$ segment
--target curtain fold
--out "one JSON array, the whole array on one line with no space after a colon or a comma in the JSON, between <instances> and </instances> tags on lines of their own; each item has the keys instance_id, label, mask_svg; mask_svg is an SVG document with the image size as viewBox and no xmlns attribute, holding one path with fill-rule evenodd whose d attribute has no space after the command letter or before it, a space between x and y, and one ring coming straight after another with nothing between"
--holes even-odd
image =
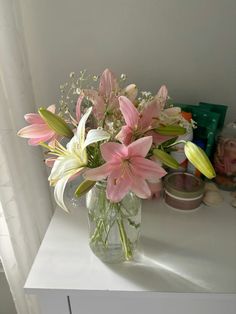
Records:
<instances>
[{"instance_id":1,"label":"curtain fold","mask_svg":"<svg viewBox=\"0 0 236 314\"><path fill-rule=\"evenodd\" d=\"M52 205L48 186L46 170L43 161L42 149L28 146L25 140L17 137L16 132L25 125L23 117L25 113L35 112L35 105L32 84L28 62L19 8L17 0L0 0L0 203L9 235L0 238L0 253L18 313L23 314L38 314L37 306L33 300L25 297L23 286L33 261L52 215Z\"/></svg>"}]
</instances>

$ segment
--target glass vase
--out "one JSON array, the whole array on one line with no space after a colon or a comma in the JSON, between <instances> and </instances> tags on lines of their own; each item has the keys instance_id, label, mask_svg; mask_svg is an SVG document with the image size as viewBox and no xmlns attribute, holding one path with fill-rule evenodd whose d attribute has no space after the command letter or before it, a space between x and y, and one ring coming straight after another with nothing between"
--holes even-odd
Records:
<instances>
[{"instance_id":1,"label":"glass vase","mask_svg":"<svg viewBox=\"0 0 236 314\"><path fill-rule=\"evenodd\" d=\"M107 263L115 263L132 260L136 248L140 233L141 215L141 201L134 193L130 192L118 203L114 203L107 199L106 194L106 182L97 182L93 188L86 194L86 205L88 209L89 231L89 241L90 247L94 254L103 261Z\"/></svg>"}]
</instances>

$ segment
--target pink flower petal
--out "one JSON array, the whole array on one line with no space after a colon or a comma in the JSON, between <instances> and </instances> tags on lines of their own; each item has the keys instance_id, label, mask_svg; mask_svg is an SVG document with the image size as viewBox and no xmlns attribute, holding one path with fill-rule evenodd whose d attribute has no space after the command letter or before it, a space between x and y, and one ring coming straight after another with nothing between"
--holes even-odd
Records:
<instances>
[{"instance_id":1,"label":"pink flower petal","mask_svg":"<svg viewBox=\"0 0 236 314\"><path fill-rule=\"evenodd\" d=\"M107 198L113 202L120 202L128 192L130 188L131 182L130 178L126 176L121 176L117 177L118 174L117 171L115 171L108 177L107 188Z\"/></svg>"},{"instance_id":2,"label":"pink flower petal","mask_svg":"<svg viewBox=\"0 0 236 314\"><path fill-rule=\"evenodd\" d=\"M90 89L87 89L83 90L83 95L85 96L92 102L94 106L93 108L93 112L96 118L99 120L103 118L104 118L105 108L106 110L106 105L104 101L103 97L100 96L96 90Z\"/></svg>"},{"instance_id":3,"label":"pink flower petal","mask_svg":"<svg viewBox=\"0 0 236 314\"><path fill-rule=\"evenodd\" d=\"M133 128L137 128L139 120L139 113L135 106L133 104L128 98L124 96L121 96L117 99L119 99L120 109L124 117L126 124L133 129Z\"/></svg>"},{"instance_id":4,"label":"pink flower petal","mask_svg":"<svg viewBox=\"0 0 236 314\"><path fill-rule=\"evenodd\" d=\"M161 135L158 133L154 131L151 131L147 133L147 135L151 135L153 138L153 143L157 145L158 145L172 138L173 138L173 136L169 136Z\"/></svg>"},{"instance_id":5,"label":"pink flower petal","mask_svg":"<svg viewBox=\"0 0 236 314\"><path fill-rule=\"evenodd\" d=\"M33 124L45 124L44 120L41 118L39 114L33 113L29 113L25 115L24 116L25 119L28 123Z\"/></svg>"},{"instance_id":6,"label":"pink flower petal","mask_svg":"<svg viewBox=\"0 0 236 314\"><path fill-rule=\"evenodd\" d=\"M158 92L156 96L158 99L158 101L161 107L161 109L163 109L165 105L168 98L168 91L166 86L164 85L162 85Z\"/></svg>"},{"instance_id":7,"label":"pink flower petal","mask_svg":"<svg viewBox=\"0 0 236 314\"><path fill-rule=\"evenodd\" d=\"M101 76L100 80L99 89L99 93L100 95L109 99L112 95L112 94L114 95L118 88L118 84L115 76L109 69L105 69Z\"/></svg>"},{"instance_id":8,"label":"pink flower petal","mask_svg":"<svg viewBox=\"0 0 236 314\"><path fill-rule=\"evenodd\" d=\"M25 138L37 138L44 137L48 136L51 137L55 134L54 133L46 124L33 124L29 126L27 126L18 131L18 135Z\"/></svg>"},{"instance_id":9,"label":"pink flower petal","mask_svg":"<svg viewBox=\"0 0 236 314\"><path fill-rule=\"evenodd\" d=\"M106 105L102 97L100 96L96 96L93 100L94 105L93 110L93 112L95 116L98 120L100 120L104 118L105 111L106 109Z\"/></svg>"},{"instance_id":10,"label":"pink flower petal","mask_svg":"<svg viewBox=\"0 0 236 314\"><path fill-rule=\"evenodd\" d=\"M157 101L156 100L152 100L154 101L149 102L146 107L145 107L141 113L141 116L139 124L140 125L142 129L146 129L151 126L153 118L158 117L161 111L161 107Z\"/></svg>"},{"instance_id":11,"label":"pink flower petal","mask_svg":"<svg viewBox=\"0 0 236 314\"><path fill-rule=\"evenodd\" d=\"M125 145L129 145L132 141L133 133L133 131L129 126L125 125L127 126L123 126L120 131L116 136L117 141L118 140Z\"/></svg>"},{"instance_id":12,"label":"pink flower petal","mask_svg":"<svg viewBox=\"0 0 236 314\"><path fill-rule=\"evenodd\" d=\"M99 167L91 169L86 170L84 174L85 179L97 181L105 179L110 174L113 169L112 167L109 163L105 163L105 164Z\"/></svg>"},{"instance_id":13,"label":"pink flower petal","mask_svg":"<svg viewBox=\"0 0 236 314\"><path fill-rule=\"evenodd\" d=\"M111 163L112 162L117 162L117 160L120 161L122 157L127 157L128 153L128 151L127 147L121 144L112 142L107 142L109 143L105 143L100 146L102 156L104 160Z\"/></svg>"},{"instance_id":14,"label":"pink flower petal","mask_svg":"<svg viewBox=\"0 0 236 314\"><path fill-rule=\"evenodd\" d=\"M135 193L138 197L145 199L150 198L151 196L151 191L146 181L141 179L137 180L133 180L131 187L131 191Z\"/></svg>"},{"instance_id":15,"label":"pink flower petal","mask_svg":"<svg viewBox=\"0 0 236 314\"><path fill-rule=\"evenodd\" d=\"M80 121L81 113L81 104L84 98L83 94L82 96L81 94L78 98L76 106L76 119L78 123Z\"/></svg>"},{"instance_id":16,"label":"pink flower petal","mask_svg":"<svg viewBox=\"0 0 236 314\"><path fill-rule=\"evenodd\" d=\"M148 153L151 147L152 143L152 136L148 136L139 139L129 145L128 148L129 156L136 156L145 157Z\"/></svg>"},{"instance_id":17,"label":"pink flower petal","mask_svg":"<svg viewBox=\"0 0 236 314\"><path fill-rule=\"evenodd\" d=\"M160 178L166 175L166 172L160 165L153 161L140 157L134 157L130 159L130 167L132 172L135 176L140 177L144 179L154 180L158 178Z\"/></svg>"},{"instance_id":18,"label":"pink flower petal","mask_svg":"<svg viewBox=\"0 0 236 314\"><path fill-rule=\"evenodd\" d=\"M33 146L37 146L38 145L42 142L46 142L50 140L54 135L54 134L49 135L49 134L46 136L35 138L31 138L28 140L28 144Z\"/></svg>"}]
</instances>

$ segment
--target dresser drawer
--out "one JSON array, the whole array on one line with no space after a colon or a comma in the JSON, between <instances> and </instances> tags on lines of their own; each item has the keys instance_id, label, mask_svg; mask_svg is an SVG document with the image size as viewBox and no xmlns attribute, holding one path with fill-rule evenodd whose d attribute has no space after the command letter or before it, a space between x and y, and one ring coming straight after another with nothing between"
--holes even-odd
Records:
<instances>
[{"instance_id":1,"label":"dresser drawer","mask_svg":"<svg viewBox=\"0 0 236 314\"><path fill-rule=\"evenodd\" d=\"M179 294L173 293L146 293L138 292L134 293L124 292L105 292L95 296L92 292L82 295L74 295L70 296L71 310L71 314L122 314L120 313L129 314L200 314L220 314L224 313L229 314L236 314L236 296L234 295L197 294L187 294L183 293Z\"/></svg>"}]
</instances>

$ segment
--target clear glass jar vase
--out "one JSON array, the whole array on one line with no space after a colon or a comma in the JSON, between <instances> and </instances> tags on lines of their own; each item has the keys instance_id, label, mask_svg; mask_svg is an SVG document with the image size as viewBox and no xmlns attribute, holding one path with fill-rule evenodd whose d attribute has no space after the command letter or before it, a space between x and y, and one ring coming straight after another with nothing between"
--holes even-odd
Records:
<instances>
[{"instance_id":1,"label":"clear glass jar vase","mask_svg":"<svg viewBox=\"0 0 236 314\"><path fill-rule=\"evenodd\" d=\"M132 260L134 252L136 248L140 233L141 215L141 201L134 193L130 192L123 198L121 202L114 203L107 199L106 194L106 181L97 182L93 188L86 194L86 205L88 209L89 231L89 241L90 247L94 254L106 263L119 263L117 262Z\"/></svg>"}]
</instances>

